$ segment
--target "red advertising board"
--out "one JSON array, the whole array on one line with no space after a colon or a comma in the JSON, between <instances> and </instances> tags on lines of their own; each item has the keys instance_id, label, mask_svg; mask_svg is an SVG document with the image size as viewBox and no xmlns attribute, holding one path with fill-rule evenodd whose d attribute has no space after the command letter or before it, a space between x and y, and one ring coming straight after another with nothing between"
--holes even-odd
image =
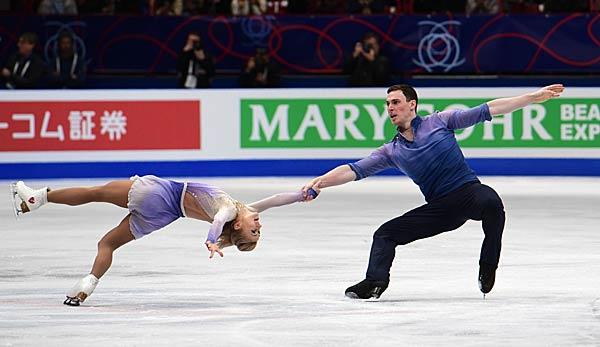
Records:
<instances>
[{"instance_id":1,"label":"red advertising board","mask_svg":"<svg viewBox=\"0 0 600 347\"><path fill-rule=\"evenodd\" d=\"M151 101L143 100L135 101L60 101L0 102L0 151L40 151L103 150L153 150L200 149L200 101Z\"/></svg>"}]
</instances>

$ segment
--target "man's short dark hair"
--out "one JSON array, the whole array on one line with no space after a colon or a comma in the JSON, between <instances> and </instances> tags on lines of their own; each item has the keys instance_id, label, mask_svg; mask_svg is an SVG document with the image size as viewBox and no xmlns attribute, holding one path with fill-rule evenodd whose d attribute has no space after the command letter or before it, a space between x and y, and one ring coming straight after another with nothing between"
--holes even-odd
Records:
<instances>
[{"instance_id":1,"label":"man's short dark hair","mask_svg":"<svg viewBox=\"0 0 600 347\"><path fill-rule=\"evenodd\" d=\"M31 32L26 32L22 34L21 33L20 38L29 43L35 45L38 43L38 37L35 33Z\"/></svg>"},{"instance_id":2,"label":"man's short dark hair","mask_svg":"<svg viewBox=\"0 0 600 347\"><path fill-rule=\"evenodd\" d=\"M58 41L60 42L62 39L67 38L72 42L74 41L73 35L68 31L61 31L59 35Z\"/></svg>"},{"instance_id":3,"label":"man's short dark hair","mask_svg":"<svg viewBox=\"0 0 600 347\"><path fill-rule=\"evenodd\" d=\"M367 39L374 38L378 43L379 41L379 37L373 32L367 32L363 35L362 40L363 42L367 40Z\"/></svg>"},{"instance_id":4,"label":"man's short dark hair","mask_svg":"<svg viewBox=\"0 0 600 347\"><path fill-rule=\"evenodd\" d=\"M388 94L394 91L396 91L400 90L405 96L407 101L414 100L416 101L416 104L418 104L418 98L416 90L411 86L406 84L396 84L388 88L387 93Z\"/></svg>"}]
</instances>

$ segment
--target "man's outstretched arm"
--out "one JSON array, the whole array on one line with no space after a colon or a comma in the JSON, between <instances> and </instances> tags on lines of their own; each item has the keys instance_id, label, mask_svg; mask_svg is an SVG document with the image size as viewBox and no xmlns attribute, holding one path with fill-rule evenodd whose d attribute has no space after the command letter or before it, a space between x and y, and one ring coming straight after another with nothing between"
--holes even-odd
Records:
<instances>
[{"instance_id":1,"label":"man's outstretched arm","mask_svg":"<svg viewBox=\"0 0 600 347\"><path fill-rule=\"evenodd\" d=\"M306 184L302 189L304 196L307 200L311 200L311 198L307 196L307 190L311 188L318 192L323 188L340 185L356 180L356 173L351 169L349 165L345 164L339 166L335 168L323 175L315 178Z\"/></svg>"},{"instance_id":2,"label":"man's outstretched arm","mask_svg":"<svg viewBox=\"0 0 600 347\"><path fill-rule=\"evenodd\" d=\"M512 112L525 106L534 103L540 103L552 98L559 97L565 88L562 84L554 84L542 88L534 92L518 96L512 97L495 99L487 102L490 112L492 116L504 114Z\"/></svg>"}]
</instances>

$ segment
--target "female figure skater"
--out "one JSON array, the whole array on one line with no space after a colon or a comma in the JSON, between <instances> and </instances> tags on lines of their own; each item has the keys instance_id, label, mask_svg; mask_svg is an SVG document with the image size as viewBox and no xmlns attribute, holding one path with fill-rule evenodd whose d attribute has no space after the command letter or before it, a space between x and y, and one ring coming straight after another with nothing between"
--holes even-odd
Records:
<instances>
[{"instance_id":1,"label":"female figure skater","mask_svg":"<svg viewBox=\"0 0 600 347\"><path fill-rule=\"evenodd\" d=\"M90 274L79 280L68 293L64 305L78 306L92 293L100 279L111 266L113 251L132 240L140 238L166 226L181 217L195 218L211 223L205 244L212 258L216 252L223 257L222 248L234 245L241 251L250 251L254 249L260 236L261 225L259 221L259 213L269 208L304 201L302 191L277 194L259 201L246 205L235 200L224 191L216 187L200 183L184 183L167 180L154 176L135 176L128 180L113 181L103 186L71 188L52 190L46 187L39 189L33 189L27 186L21 181L11 185L17 214L33 211L48 202L75 206L93 202L107 202L128 209L129 213L120 224L111 230L99 241L97 254ZM316 192L312 190L312 197L316 197Z\"/></svg>"}]
</instances>

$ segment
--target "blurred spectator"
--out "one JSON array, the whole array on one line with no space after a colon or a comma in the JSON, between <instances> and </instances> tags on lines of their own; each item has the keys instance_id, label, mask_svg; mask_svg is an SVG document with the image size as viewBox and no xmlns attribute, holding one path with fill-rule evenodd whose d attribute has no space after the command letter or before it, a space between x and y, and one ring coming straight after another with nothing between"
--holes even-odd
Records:
<instances>
[{"instance_id":1,"label":"blurred spectator","mask_svg":"<svg viewBox=\"0 0 600 347\"><path fill-rule=\"evenodd\" d=\"M109 0L109 8L112 8L112 11L109 10L109 14L141 14L144 7L148 5L148 0Z\"/></svg>"},{"instance_id":2,"label":"blurred spectator","mask_svg":"<svg viewBox=\"0 0 600 347\"><path fill-rule=\"evenodd\" d=\"M183 9L183 0L173 0L172 5L173 14L179 16L182 15Z\"/></svg>"},{"instance_id":3,"label":"blurred spectator","mask_svg":"<svg viewBox=\"0 0 600 347\"><path fill-rule=\"evenodd\" d=\"M289 0L267 0L267 6L266 13L269 14L275 14L275 15L287 13L287 9L289 4Z\"/></svg>"},{"instance_id":4,"label":"blurred spectator","mask_svg":"<svg viewBox=\"0 0 600 347\"><path fill-rule=\"evenodd\" d=\"M208 2L204 0L184 0L183 3L182 15L191 16L200 15L208 12L207 5Z\"/></svg>"},{"instance_id":5,"label":"blurred spectator","mask_svg":"<svg viewBox=\"0 0 600 347\"><path fill-rule=\"evenodd\" d=\"M390 71L388 58L380 54L380 47L378 37L373 33L369 32L363 37L361 41L357 42L351 55L346 61L344 68L344 72L350 75L349 82L349 86L380 86L387 85Z\"/></svg>"},{"instance_id":6,"label":"blurred spectator","mask_svg":"<svg viewBox=\"0 0 600 347\"><path fill-rule=\"evenodd\" d=\"M174 6L173 8L174 3L173 0L154 0L153 3L153 7L151 11L152 16L153 15L162 16L168 16L175 15Z\"/></svg>"},{"instance_id":7,"label":"blurred spectator","mask_svg":"<svg viewBox=\"0 0 600 347\"><path fill-rule=\"evenodd\" d=\"M561 13L584 12L588 12L590 9L590 0L572 0L568 1L560 0L544 0L543 3L543 12L548 13Z\"/></svg>"},{"instance_id":8,"label":"blurred spectator","mask_svg":"<svg viewBox=\"0 0 600 347\"><path fill-rule=\"evenodd\" d=\"M17 43L18 49L17 53L10 56L6 65L2 70L1 74L4 80L5 87L9 89L32 89L38 87L40 81L44 73L45 68L42 59L34 53L34 49L38 42L38 38L36 34L31 32L26 32L21 35Z\"/></svg>"},{"instance_id":9,"label":"blurred spectator","mask_svg":"<svg viewBox=\"0 0 600 347\"><path fill-rule=\"evenodd\" d=\"M308 6L308 13L315 14L342 14L346 13L346 2L341 0L310 0Z\"/></svg>"},{"instance_id":10,"label":"blurred spectator","mask_svg":"<svg viewBox=\"0 0 600 347\"><path fill-rule=\"evenodd\" d=\"M39 0L11 0L10 3L10 9L12 13L25 14L32 14L37 13L37 9L39 6Z\"/></svg>"},{"instance_id":11,"label":"blurred spectator","mask_svg":"<svg viewBox=\"0 0 600 347\"><path fill-rule=\"evenodd\" d=\"M214 61L211 55L206 51L201 38L199 34L192 32L188 34L186 43L177 60L177 69L179 81L179 87L184 88L210 88L211 80L215 73Z\"/></svg>"},{"instance_id":12,"label":"blurred spectator","mask_svg":"<svg viewBox=\"0 0 600 347\"><path fill-rule=\"evenodd\" d=\"M49 64L50 76L50 86L54 88L82 88L85 77L86 68L85 57L78 54L76 45L74 43L74 39L71 33L67 32L64 32L59 35L58 42L58 51L55 57Z\"/></svg>"},{"instance_id":13,"label":"blurred spectator","mask_svg":"<svg viewBox=\"0 0 600 347\"><path fill-rule=\"evenodd\" d=\"M109 0L77 0L77 5L79 14L98 14L107 13L111 10Z\"/></svg>"},{"instance_id":14,"label":"blurred spectator","mask_svg":"<svg viewBox=\"0 0 600 347\"><path fill-rule=\"evenodd\" d=\"M415 12L414 7L414 0L396 0L391 2L389 6L389 12L392 13L399 13L412 14Z\"/></svg>"},{"instance_id":15,"label":"blurred spectator","mask_svg":"<svg viewBox=\"0 0 600 347\"><path fill-rule=\"evenodd\" d=\"M208 14L215 15L215 14L220 15L230 15L231 13L231 0L205 0L207 4L206 7L208 11L207 12Z\"/></svg>"},{"instance_id":16,"label":"blurred spectator","mask_svg":"<svg viewBox=\"0 0 600 347\"><path fill-rule=\"evenodd\" d=\"M308 0L296 0L294 1L290 1L289 5L288 6L288 12L294 14L304 14L308 13Z\"/></svg>"},{"instance_id":17,"label":"blurred spectator","mask_svg":"<svg viewBox=\"0 0 600 347\"><path fill-rule=\"evenodd\" d=\"M77 6L75 0L43 0L40 4L38 8L38 14L43 15L78 15Z\"/></svg>"},{"instance_id":18,"label":"blurred spectator","mask_svg":"<svg viewBox=\"0 0 600 347\"><path fill-rule=\"evenodd\" d=\"M240 77L240 86L246 88L250 88L254 87L259 88L266 88L279 87L281 75L279 65L270 59L268 54L264 48L257 48L255 56L250 58L247 62L245 68L244 68Z\"/></svg>"},{"instance_id":19,"label":"blurred spectator","mask_svg":"<svg viewBox=\"0 0 600 347\"><path fill-rule=\"evenodd\" d=\"M504 0L504 5L507 13L539 13L539 4L532 0Z\"/></svg>"},{"instance_id":20,"label":"blurred spectator","mask_svg":"<svg viewBox=\"0 0 600 347\"><path fill-rule=\"evenodd\" d=\"M383 0L350 0L347 7L349 13L358 14L368 15L380 13L384 13L385 3Z\"/></svg>"},{"instance_id":21,"label":"blurred spectator","mask_svg":"<svg viewBox=\"0 0 600 347\"><path fill-rule=\"evenodd\" d=\"M490 14L495 14L499 12L499 7L498 0L467 0L466 8L465 11L467 15Z\"/></svg>"},{"instance_id":22,"label":"blurred spectator","mask_svg":"<svg viewBox=\"0 0 600 347\"><path fill-rule=\"evenodd\" d=\"M414 12L423 14L452 13L464 13L466 6L466 0L455 0L451 1L435 0L414 0Z\"/></svg>"},{"instance_id":23,"label":"blurred spectator","mask_svg":"<svg viewBox=\"0 0 600 347\"><path fill-rule=\"evenodd\" d=\"M267 0L231 0L231 11L232 15L237 16L261 15L266 12L267 6Z\"/></svg>"}]
</instances>

